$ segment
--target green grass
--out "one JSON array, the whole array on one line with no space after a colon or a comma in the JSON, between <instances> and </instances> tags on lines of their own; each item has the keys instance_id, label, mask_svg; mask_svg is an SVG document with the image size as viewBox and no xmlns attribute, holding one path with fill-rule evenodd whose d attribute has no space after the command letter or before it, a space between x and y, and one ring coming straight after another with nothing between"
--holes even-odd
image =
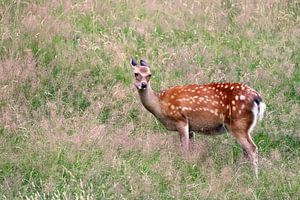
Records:
<instances>
[{"instance_id":1,"label":"green grass","mask_svg":"<svg viewBox=\"0 0 300 200\"><path fill-rule=\"evenodd\" d=\"M228 0L219 2L204 1L196 2L189 0L185 2L173 1L106 1L41 1L36 0L18 1L14 0L0 2L0 199L298 199L300 191L300 117L300 42L299 18L300 4L296 1L256 2L256 4ZM249 85L261 93L267 105L266 116L256 128L253 137L258 147L260 168L259 180L255 179L250 164L238 165L242 155L241 148L229 134L211 137L201 135L196 137L196 148L188 155L181 152L177 133L169 132L148 112L143 108L133 85L133 78L129 61L131 57L147 59L151 67L153 89L158 90L175 85L216 81L239 81Z\"/></svg>"}]
</instances>

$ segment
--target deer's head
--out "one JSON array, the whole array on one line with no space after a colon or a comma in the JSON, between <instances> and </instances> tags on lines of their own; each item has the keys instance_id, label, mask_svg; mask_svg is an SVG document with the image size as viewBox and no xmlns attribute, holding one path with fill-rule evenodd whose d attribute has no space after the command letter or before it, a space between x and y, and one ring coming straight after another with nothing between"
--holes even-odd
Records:
<instances>
[{"instance_id":1,"label":"deer's head","mask_svg":"<svg viewBox=\"0 0 300 200\"><path fill-rule=\"evenodd\" d=\"M143 91L141 90L146 90L149 85L150 77L151 79L151 74L150 69L146 61L144 60L140 60L140 62L138 65L137 61L132 58L131 61L131 66L132 66L135 78L135 80L134 84L138 90Z\"/></svg>"}]
</instances>

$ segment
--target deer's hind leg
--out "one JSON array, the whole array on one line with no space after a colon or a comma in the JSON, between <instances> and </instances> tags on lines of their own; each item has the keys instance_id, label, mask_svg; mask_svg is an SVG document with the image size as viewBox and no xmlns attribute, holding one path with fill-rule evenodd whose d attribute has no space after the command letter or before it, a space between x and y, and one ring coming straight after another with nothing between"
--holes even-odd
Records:
<instances>
[{"instance_id":1,"label":"deer's hind leg","mask_svg":"<svg viewBox=\"0 0 300 200\"><path fill-rule=\"evenodd\" d=\"M257 120L254 118L244 118L236 120L229 126L231 127L231 131L233 135L241 146L243 150L244 154L244 157L251 160L256 178L258 178L258 154L257 147L253 141L250 134L251 129L253 129L253 120ZM252 120L247 120L247 119L251 119Z\"/></svg>"}]
</instances>

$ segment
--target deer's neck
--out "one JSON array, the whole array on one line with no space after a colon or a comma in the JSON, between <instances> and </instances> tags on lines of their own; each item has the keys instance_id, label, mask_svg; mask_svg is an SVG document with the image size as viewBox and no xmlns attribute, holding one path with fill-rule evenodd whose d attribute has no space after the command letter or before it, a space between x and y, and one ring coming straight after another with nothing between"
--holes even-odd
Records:
<instances>
[{"instance_id":1,"label":"deer's neck","mask_svg":"<svg viewBox=\"0 0 300 200\"><path fill-rule=\"evenodd\" d=\"M159 102L159 98L155 95L155 93L149 85L146 90L138 90L141 101L145 108L154 115L158 118L161 118L161 110Z\"/></svg>"}]
</instances>

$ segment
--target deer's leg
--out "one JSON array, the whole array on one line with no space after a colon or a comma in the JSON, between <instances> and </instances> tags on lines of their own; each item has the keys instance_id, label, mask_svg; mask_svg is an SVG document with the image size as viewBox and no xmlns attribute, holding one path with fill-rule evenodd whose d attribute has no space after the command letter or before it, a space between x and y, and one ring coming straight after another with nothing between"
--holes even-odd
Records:
<instances>
[{"instance_id":1,"label":"deer's leg","mask_svg":"<svg viewBox=\"0 0 300 200\"><path fill-rule=\"evenodd\" d=\"M238 138L238 140L242 147L247 153L249 157L252 162L254 171L256 178L258 178L258 159L257 148L256 146L249 135L248 136L248 133L246 137Z\"/></svg>"},{"instance_id":2,"label":"deer's leg","mask_svg":"<svg viewBox=\"0 0 300 200\"><path fill-rule=\"evenodd\" d=\"M190 141L194 142L195 140L195 132L193 131L189 131L189 137Z\"/></svg>"},{"instance_id":3,"label":"deer's leg","mask_svg":"<svg viewBox=\"0 0 300 200\"><path fill-rule=\"evenodd\" d=\"M233 135L234 135L241 146L244 152L244 157L246 153L246 157L244 158L248 158L251 160L256 178L258 178L258 157L257 148L253 141L252 140L250 134L244 131L234 131Z\"/></svg>"},{"instance_id":4,"label":"deer's leg","mask_svg":"<svg viewBox=\"0 0 300 200\"><path fill-rule=\"evenodd\" d=\"M190 149L194 149L193 148L195 141L195 132L194 131L190 131L189 134L189 143Z\"/></svg>"},{"instance_id":5,"label":"deer's leg","mask_svg":"<svg viewBox=\"0 0 300 200\"><path fill-rule=\"evenodd\" d=\"M254 170L256 178L258 178L258 152L257 147L253 141L249 132L248 132L247 136L247 140L250 145L250 150L246 151L251 153L248 153L253 165Z\"/></svg>"},{"instance_id":6,"label":"deer's leg","mask_svg":"<svg viewBox=\"0 0 300 200\"><path fill-rule=\"evenodd\" d=\"M246 150L246 149L241 148L243 149L243 157L239 163L239 165L245 164L245 163L249 162L250 159L248 154Z\"/></svg>"},{"instance_id":7,"label":"deer's leg","mask_svg":"<svg viewBox=\"0 0 300 200\"><path fill-rule=\"evenodd\" d=\"M188 123L186 122L177 122L176 126L180 137L180 141L182 146L183 146L184 150L188 150L189 148L189 130Z\"/></svg>"},{"instance_id":8,"label":"deer's leg","mask_svg":"<svg viewBox=\"0 0 300 200\"><path fill-rule=\"evenodd\" d=\"M249 158L249 156L246 150L247 149L243 149L243 155L245 160L248 160Z\"/></svg>"},{"instance_id":9,"label":"deer's leg","mask_svg":"<svg viewBox=\"0 0 300 200\"><path fill-rule=\"evenodd\" d=\"M252 123L252 121L251 120L241 119L242 120L235 121L235 122L231 124L231 131L234 136L237 140L241 146L243 150L244 154L244 158L248 158L251 160L256 178L258 178L258 154L257 147L253 141L251 137L250 132L249 130Z\"/></svg>"}]
</instances>

